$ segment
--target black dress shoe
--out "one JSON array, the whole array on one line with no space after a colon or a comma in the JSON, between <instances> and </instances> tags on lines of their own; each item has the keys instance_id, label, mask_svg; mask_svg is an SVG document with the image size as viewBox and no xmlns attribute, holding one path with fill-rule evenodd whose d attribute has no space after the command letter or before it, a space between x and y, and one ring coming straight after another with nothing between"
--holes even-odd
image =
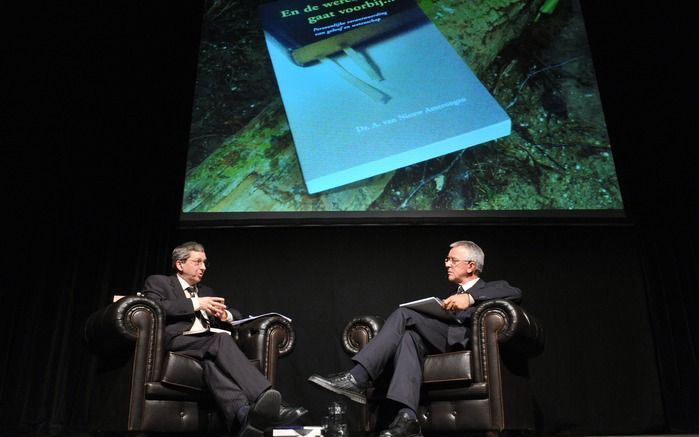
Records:
<instances>
[{"instance_id":1,"label":"black dress shoe","mask_svg":"<svg viewBox=\"0 0 699 437\"><path fill-rule=\"evenodd\" d=\"M308 380L322 387L335 393L343 395L354 401L362 404L366 404L366 387L359 385L351 373L347 372L331 375L326 378L319 375L312 375Z\"/></svg>"},{"instance_id":2,"label":"black dress shoe","mask_svg":"<svg viewBox=\"0 0 699 437\"><path fill-rule=\"evenodd\" d=\"M262 437L265 429L270 427L279 416L281 397L280 393L275 390L269 389L259 396L256 402L252 404L248 413L245 419L241 425L238 437Z\"/></svg>"},{"instance_id":3,"label":"black dress shoe","mask_svg":"<svg viewBox=\"0 0 699 437\"><path fill-rule=\"evenodd\" d=\"M405 413L398 413L391 424L389 428L384 430L379 433L379 437L422 437L421 429L418 420L410 417Z\"/></svg>"},{"instance_id":4,"label":"black dress shoe","mask_svg":"<svg viewBox=\"0 0 699 437\"><path fill-rule=\"evenodd\" d=\"M275 427L290 425L297 421L297 420L309 411L305 408L300 406L296 407L289 406L282 402L277 419L273 421L272 426Z\"/></svg>"}]
</instances>

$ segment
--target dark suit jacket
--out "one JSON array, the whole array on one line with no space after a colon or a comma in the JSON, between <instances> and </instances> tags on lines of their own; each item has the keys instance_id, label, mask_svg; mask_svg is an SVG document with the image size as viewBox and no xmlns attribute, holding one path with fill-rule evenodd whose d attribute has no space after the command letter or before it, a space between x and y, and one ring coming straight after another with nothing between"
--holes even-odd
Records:
<instances>
[{"instance_id":1,"label":"dark suit jacket","mask_svg":"<svg viewBox=\"0 0 699 437\"><path fill-rule=\"evenodd\" d=\"M470 321L478 303L485 301L497 299L506 299L515 302L520 302L522 293L521 290L510 285L507 281L501 280L489 282L479 279L471 288L466 291L474 298L475 303L467 309L458 313L457 316L462 324L454 325L450 325L448 329L448 344L453 347L456 346L466 347L470 340Z\"/></svg>"},{"instance_id":2,"label":"dark suit jacket","mask_svg":"<svg viewBox=\"0 0 699 437\"><path fill-rule=\"evenodd\" d=\"M152 275L145 280L143 292L146 296L160 303L165 312L166 318L165 336L166 344L170 345L171 339L190 329L196 318L191 299L186 297L178 280L176 275L164 276L166 275ZM202 284L197 284L199 297L216 296L210 287ZM212 326L225 329L229 327L225 322L221 322L216 317L211 317ZM235 320L241 318L240 312L232 308L228 308Z\"/></svg>"}]
</instances>

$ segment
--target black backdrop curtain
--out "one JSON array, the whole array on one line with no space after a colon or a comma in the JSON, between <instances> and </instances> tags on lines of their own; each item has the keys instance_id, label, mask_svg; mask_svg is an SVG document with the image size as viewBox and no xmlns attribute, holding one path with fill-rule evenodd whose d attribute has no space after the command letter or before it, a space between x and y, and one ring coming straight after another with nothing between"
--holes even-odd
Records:
<instances>
[{"instance_id":1,"label":"black backdrop curtain","mask_svg":"<svg viewBox=\"0 0 699 437\"><path fill-rule=\"evenodd\" d=\"M673 9L634 10L605 2L588 2L584 6L629 220L627 224L515 223L417 226L204 229L177 229L177 214L182 185L201 3L197 2L101 3L44 6L13 15L17 29L11 37L9 69L18 74L6 83L20 93L6 102L8 140L2 144L6 226L3 234L5 290L0 383L0 435L77 435L85 432L85 413L96 400L89 396L93 361L81 342L83 320L115 294L136 291L147 274L167 271L167 255L174 244L190 238L204 242L214 263L206 281L249 313L277 310L293 316L299 336L298 349L281 363L282 389L290 400L308 405L314 419L328 398L303 382L310 372L332 372L349 364L341 350L336 335L350 316L365 312L385 315L401 300L449 291L440 262L451 240L467 238L480 242L487 252L486 279L505 278L526 291L525 305L543 320L548 340L545 354L531 362L532 380L536 396L539 433L569 435L699 431L699 327L697 323L697 226L696 163L688 152L695 146L689 134L697 95L689 76L690 15L674 4Z\"/></svg>"}]
</instances>

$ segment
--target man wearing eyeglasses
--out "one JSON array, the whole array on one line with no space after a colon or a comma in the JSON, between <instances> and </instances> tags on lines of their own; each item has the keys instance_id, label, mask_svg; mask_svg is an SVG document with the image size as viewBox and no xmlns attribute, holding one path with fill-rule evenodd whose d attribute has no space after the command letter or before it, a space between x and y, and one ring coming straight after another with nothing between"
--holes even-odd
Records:
<instances>
[{"instance_id":1,"label":"man wearing eyeglasses","mask_svg":"<svg viewBox=\"0 0 699 437\"><path fill-rule=\"evenodd\" d=\"M271 384L258 369L252 365L225 328L226 323L242 317L239 311L226 307L224 298L216 296L211 288L200 284L207 269L207 259L203 245L196 242L186 242L176 247L172 253L173 275L152 275L147 278L144 285L144 294L160 303L166 315L165 340L168 350L175 351L200 359L204 368L204 378L232 430L236 421L239 425L238 437L262 437L265 429L270 427L291 424L308 411L302 407L290 407L282 403L280 393L270 388Z\"/></svg>"},{"instance_id":2,"label":"man wearing eyeglasses","mask_svg":"<svg viewBox=\"0 0 699 437\"><path fill-rule=\"evenodd\" d=\"M358 353L353 357L354 367L348 371L327 377L312 375L309 380L328 390L345 396L358 403L366 404L366 386L380 376L389 362L393 362L393 371L386 397L397 404L398 412L389 428L381 431L378 437L414 437L422 435L416 413L419 401L424 358L428 354L441 353L466 347L470 338L469 321L475 309L475 304L492 299L507 299L518 302L521 297L521 291L504 281L487 282L479 278L484 265L484 253L478 245L470 241L458 241L451 244L449 254L444 260L448 280L458 286L454 293L443 300L443 310L452 312L458 320L450 323L408 308L400 307L389 316L376 336Z\"/></svg>"}]
</instances>

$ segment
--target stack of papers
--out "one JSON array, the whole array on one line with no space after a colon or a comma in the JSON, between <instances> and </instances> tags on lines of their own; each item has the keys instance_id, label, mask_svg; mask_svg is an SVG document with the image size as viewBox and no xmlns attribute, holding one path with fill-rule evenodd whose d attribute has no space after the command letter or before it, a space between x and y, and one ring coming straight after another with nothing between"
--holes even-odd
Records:
<instances>
[{"instance_id":1,"label":"stack of papers","mask_svg":"<svg viewBox=\"0 0 699 437\"><path fill-rule=\"evenodd\" d=\"M288 426L290 427L278 428L273 429L272 434L273 437L321 437L322 432L322 427L318 426Z\"/></svg>"},{"instance_id":2,"label":"stack of papers","mask_svg":"<svg viewBox=\"0 0 699 437\"><path fill-rule=\"evenodd\" d=\"M436 297L430 297L400 304L399 307L406 307L448 322L461 322L456 316L454 312L448 311L442 307L443 301Z\"/></svg>"}]
</instances>

